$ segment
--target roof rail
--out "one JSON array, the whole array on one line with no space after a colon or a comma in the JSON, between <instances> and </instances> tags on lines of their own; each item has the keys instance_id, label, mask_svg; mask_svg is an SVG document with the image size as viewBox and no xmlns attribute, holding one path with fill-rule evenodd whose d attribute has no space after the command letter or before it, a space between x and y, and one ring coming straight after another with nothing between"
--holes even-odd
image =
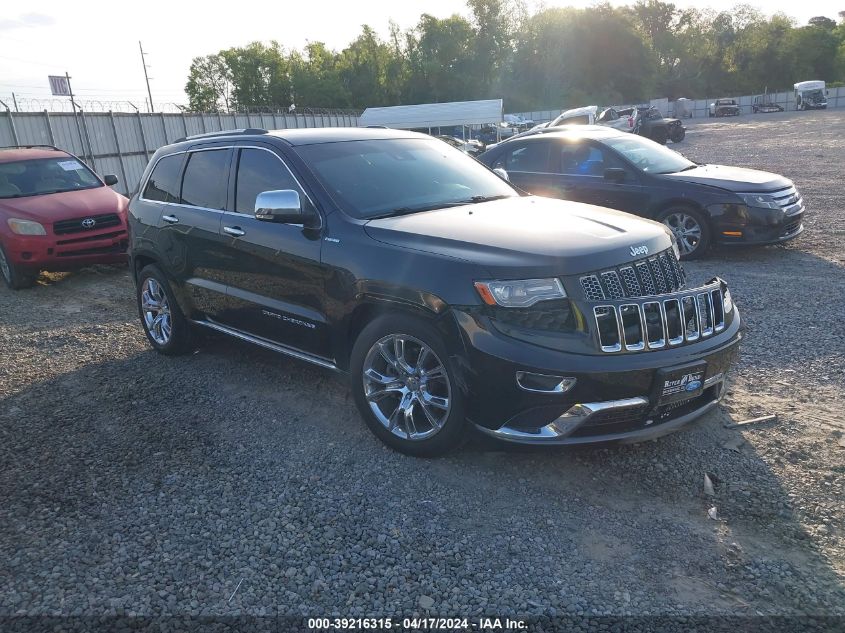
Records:
<instances>
[{"instance_id":1,"label":"roof rail","mask_svg":"<svg viewBox=\"0 0 845 633\"><path fill-rule=\"evenodd\" d=\"M28 149L41 148L52 149L58 151L64 151L53 145L47 144L28 144L26 145L20 145L0 146L0 149Z\"/></svg>"},{"instance_id":2,"label":"roof rail","mask_svg":"<svg viewBox=\"0 0 845 633\"><path fill-rule=\"evenodd\" d=\"M267 134L268 130L261 128L245 128L243 129L239 129L225 130L183 137L173 142L177 143L192 140L225 136L240 135L256 135Z\"/></svg>"}]
</instances>

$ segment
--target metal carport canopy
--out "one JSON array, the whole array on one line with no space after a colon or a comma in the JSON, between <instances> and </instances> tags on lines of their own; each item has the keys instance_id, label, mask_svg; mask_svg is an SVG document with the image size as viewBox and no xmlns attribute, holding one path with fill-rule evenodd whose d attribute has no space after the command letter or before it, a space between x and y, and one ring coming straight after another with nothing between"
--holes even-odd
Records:
<instances>
[{"instance_id":1,"label":"metal carport canopy","mask_svg":"<svg viewBox=\"0 0 845 633\"><path fill-rule=\"evenodd\" d=\"M360 126L375 125L382 125L390 128L405 129L441 127L465 125L497 124L503 120L503 99L468 101L368 108L360 115L359 122Z\"/></svg>"}]
</instances>

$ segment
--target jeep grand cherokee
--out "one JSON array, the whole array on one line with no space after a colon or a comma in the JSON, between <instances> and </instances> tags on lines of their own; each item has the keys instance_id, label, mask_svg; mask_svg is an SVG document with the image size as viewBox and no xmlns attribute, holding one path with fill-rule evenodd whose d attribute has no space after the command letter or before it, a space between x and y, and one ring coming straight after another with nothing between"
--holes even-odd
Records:
<instances>
[{"instance_id":1,"label":"jeep grand cherokee","mask_svg":"<svg viewBox=\"0 0 845 633\"><path fill-rule=\"evenodd\" d=\"M483 165L436 139L419 134L383 129L303 129L278 131L238 130L188 138L158 150L142 176L140 191L130 202L130 255L142 325L153 348L167 355L187 351L195 327L212 329L323 367L348 372L356 404L372 432L395 449L417 455L436 455L457 445L469 423L495 437L516 442L569 444L611 440L636 441L668 433L717 406L740 338L740 317L724 282L717 278L688 289L672 233L661 224L605 208L524 195Z\"/></svg>"}]
</instances>

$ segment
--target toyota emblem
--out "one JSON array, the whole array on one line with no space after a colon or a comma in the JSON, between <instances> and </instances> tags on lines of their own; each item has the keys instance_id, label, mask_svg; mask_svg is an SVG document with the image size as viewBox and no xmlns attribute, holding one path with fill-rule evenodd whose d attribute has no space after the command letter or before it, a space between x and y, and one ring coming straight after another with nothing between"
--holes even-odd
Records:
<instances>
[{"instance_id":1,"label":"toyota emblem","mask_svg":"<svg viewBox=\"0 0 845 633\"><path fill-rule=\"evenodd\" d=\"M85 218L81 223L82 227L88 229L94 228L96 224L96 221L92 218Z\"/></svg>"}]
</instances>

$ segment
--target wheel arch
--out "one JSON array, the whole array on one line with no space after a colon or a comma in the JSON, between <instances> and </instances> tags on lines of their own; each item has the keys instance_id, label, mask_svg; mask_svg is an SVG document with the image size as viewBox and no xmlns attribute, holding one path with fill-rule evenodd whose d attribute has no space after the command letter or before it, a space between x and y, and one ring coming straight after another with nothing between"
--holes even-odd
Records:
<instances>
[{"instance_id":1,"label":"wheel arch","mask_svg":"<svg viewBox=\"0 0 845 633\"><path fill-rule=\"evenodd\" d=\"M136 283L141 271L147 266L153 264L160 266L160 261L154 254L150 252L144 251L133 253L131 259L131 270L133 277L133 279Z\"/></svg>"},{"instance_id":2,"label":"wheel arch","mask_svg":"<svg viewBox=\"0 0 845 633\"><path fill-rule=\"evenodd\" d=\"M340 369L347 370L354 345L359 335L369 323L382 316L389 315L402 315L421 320L435 327L450 350L463 350L463 341L457 321L448 306L438 299L435 303L436 308L430 305L414 303L408 301L365 295L359 301L344 320L338 332L336 361Z\"/></svg>"},{"instance_id":3,"label":"wheel arch","mask_svg":"<svg viewBox=\"0 0 845 633\"><path fill-rule=\"evenodd\" d=\"M661 201L654 209L650 218L658 222L661 215L673 207L683 207L694 210L702 214L707 221L711 223L712 219L704 206L698 202L689 198L681 197L673 197Z\"/></svg>"}]
</instances>

